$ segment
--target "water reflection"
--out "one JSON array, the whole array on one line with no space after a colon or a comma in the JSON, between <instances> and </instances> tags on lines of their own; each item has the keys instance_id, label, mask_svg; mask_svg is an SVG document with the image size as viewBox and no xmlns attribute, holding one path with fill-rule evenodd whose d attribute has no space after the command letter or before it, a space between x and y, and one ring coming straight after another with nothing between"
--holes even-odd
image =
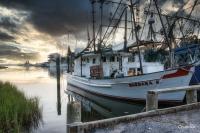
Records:
<instances>
[{"instance_id":1,"label":"water reflection","mask_svg":"<svg viewBox=\"0 0 200 133\"><path fill-rule=\"evenodd\" d=\"M48 71L49 76L55 78L57 78L57 72L56 67L50 67L46 68ZM60 72L61 76L67 72L67 69L63 67L60 67Z\"/></svg>"},{"instance_id":2,"label":"water reflection","mask_svg":"<svg viewBox=\"0 0 200 133\"><path fill-rule=\"evenodd\" d=\"M76 123L81 122L81 103L74 101L69 101L67 104L67 124Z\"/></svg>"},{"instance_id":3,"label":"water reflection","mask_svg":"<svg viewBox=\"0 0 200 133\"><path fill-rule=\"evenodd\" d=\"M73 98L69 98L74 100L72 102L68 102L68 104L72 104L72 105L76 103L77 104L81 106L76 106L76 108L79 107L81 111L81 115L80 113L73 114L73 116L76 117L81 117L81 120L77 122L85 122L109 118L126 115L142 112L144 108L144 105L131 102L124 102L103 97L98 96L82 91L79 89L72 86L68 86L67 89L66 93L69 95L68 98L71 97ZM69 120L67 124L71 124L69 122L73 123L73 121ZM67 119L70 114L67 111ZM73 107L71 108L75 107L73 106L68 105L67 107ZM75 115L80 115L78 116L74 116Z\"/></svg>"},{"instance_id":4,"label":"water reflection","mask_svg":"<svg viewBox=\"0 0 200 133\"><path fill-rule=\"evenodd\" d=\"M23 91L27 97L38 97L39 99L41 109L42 107L43 117L43 124L40 128L32 132L41 133L66 133L66 119L67 103L68 101L66 93L63 92L66 88L67 84L66 85L67 80L66 76L64 73L60 75L60 82L57 82L56 75L51 75L48 73L56 72L55 68L50 71L48 69L32 67L26 68L28 67L13 67L15 66L4 69L0 69L0 80L3 81L8 81L15 85L19 88L19 90ZM60 87L57 86L59 85Z\"/></svg>"},{"instance_id":5,"label":"water reflection","mask_svg":"<svg viewBox=\"0 0 200 133\"><path fill-rule=\"evenodd\" d=\"M60 58L57 58L56 61L56 71L57 85L57 111L58 115L61 115L61 104L60 89L60 73L61 75L60 68Z\"/></svg>"},{"instance_id":6,"label":"water reflection","mask_svg":"<svg viewBox=\"0 0 200 133\"><path fill-rule=\"evenodd\" d=\"M0 81L8 81L14 84L29 97L38 97L40 100L40 105L43 110L43 118L44 124L38 129L33 132L42 133L48 133L46 132L55 133L66 133L66 125L68 124L80 122L85 122L109 118L141 112L145 106L129 102L122 102L107 98L94 95L84 92L77 88L71 86L67 86L67 75L65 74L65 70L61 68L60 75L57 76L57 71L55 67L47 69L42 68L28 67L30 68L22 67L10 67L7 69L0 69ZM67 89L67 93L65 92Z\"/></svg>"}]
</instances>

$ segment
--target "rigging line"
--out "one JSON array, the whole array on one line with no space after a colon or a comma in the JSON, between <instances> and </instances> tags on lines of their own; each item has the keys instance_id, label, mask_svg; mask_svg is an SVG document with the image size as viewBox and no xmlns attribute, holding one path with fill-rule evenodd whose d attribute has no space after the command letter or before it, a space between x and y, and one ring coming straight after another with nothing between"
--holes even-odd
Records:
<instances>
[{"instance_id":1,"label":"rigging line","mask_svg":"<svg viewBox=\"0 0 200 133\"><path fill-rule=\"evenodd\" d=\"M125 7L122 12L120 17L116 24L116 26L112 28L111 32L108 34L107 39L105 42L105 45L107 43L108 39L113 32L115 34L118 26L119 26L120 21L123 15L127 8L128 7Z\"/></svg>"},{"instance_id":2,"label":"rigging line","mask_svg":"<svg viewBox=\"0 0 200 133\"><path fill-rule=\"evenodd\" d=\"M133 38L134 35L133 34L134 30L133 32L134 28L133 21L131 24L132 31L131 29L130 36L132 35L132 41L134 37ZM133 20L133 15L131 13L131 20ZM130 37L129 38L130 40Z\"/></svg>"},{"instance_id":3,"label":"rigging line","mask_svg":"<svg viewBox=\"0 0 200 133\"><path fill-rule=\"evenodd\" d=\"M133 31L134 27L133 29L133 23L131 23L131 29L128 39L129 41L132 35L132 41L133 39ZM131 21L132 19L132 13L131 15Z\"/></svg>"},{"instance_id":4,"label":"rigging line","mask_svg":"<svg viewBox=\"0 0 200 133\"><path fill-rule=\"evenodd\" d=\"M178 11L171 17L174 17L174 20L172 24L171 23L171 27L169 24L169 29L170 27L168 34L168 35L172 32L173 28L174 27L177 20L179 19L178 14L183 8L185 5L185 4L189 3L188 2L184 4L178 9ZM159 8L159 9L161 12L165 12L163 9ZM168 16L167 14L166 16Z\"/></svg>"},{"instance_id":5,"label":"rigging line","mask_svg":"<svg viewBox=\"0 0 200 133\"><path fill-rule=\"evenodd\" d=\"M193 6L194 5L190 6L184 9L184 10L188 10L193 7ZM198 5L200 4L200 3L195 4Z\"/></svg>"},{"instance_id":6,"label":"rigging line","mask_svg":"<svg viewBox=\"0 0 200 133\"><path fill-rule=\"evenodd\" d=\"M160 20L163 30L165 38L165 40L169 48L170 53L171 51L171 45L168 39L168 36L164 25L160 11L160 9L157 4L157 0L153 0L157 11L159 16Z\"/></svg>"},{"instance_id":7,"label":"rigging line","mask_svg":"<svg viewBox=\"0 0 200 133\"><path fill-rule=\"evenodd\" d=\"M171 38L174 43L174 39L173 38L174 38L172 34L174 33L172 33L175 26L176 21L179 19L178 14L183 8L185 5L184 3L178 10L175 14L176 15L172 15L175 17L172 24L170 26L168 23L169 29L168 34L168 38L171 34L172 36L172 39L170 36L170 44L171 42ZM162 10L161 7L160 10Z\"/></svg>"},{"instance_id":8,"label":"rigging line","mask_svg":"<svg viewBox=\"0 0 200 133\"><path fill-rule=\"evenodd\" d=\"M118 2L113 1L109 0L106 0L105 4L111 3L114 4L121 4ZM121 5L130 6L129 4L123 2L123 4L122 2Z\"/></svg>"},{"instance_id":9,"label":"rigging line","mask_svg":"<svg viewBox=\"0 0 200 133\"><path fill-rule=\"evenodd\" d=\"M147 16L149 15L146 15L144 24L143 25L142 31L140 36L140 40L141 40L144 30L145 25L147 20ZM150 0L150 3L148 9L148 13L150 11L150 7L151 7L152 0Z\"/></svg>"},{"instance_id":10,"label":"rigging line","mask_svg":"<svg viewBox=\"0 0 200 133\"><path fill-rule=\"evenodd\" d=\"M163 14L165 13L161 13L162 16L168 16L170 18L180 18L185 20L189 20L197 23L200 23L200 21L193 18L188 18L183 16L175 15L177 16L173 15L168 15L167 13ZM166 12L166 11L160 8L159 8L161 12ZM158 13L154 12L153 13L157 15L158 15ZM180 8L183 9L183 6L179 8L180 10ZM178 12L177 10L176 14ZM186 4L187 4L187 3L186 2Z\"/></svg>"},{"instance_id":11,"label":"rigging line","mask_svg":"<svg viewBox=\"0 0 200 133\"><path fill-rule=\"evenodd\" d=\"M200 24L198 25L197 38L199 37L200 29Z\"/></svg>"},{"instance_id":12,"label":"rigging line","mask_svg":"<svg viewBox=\"0 0 200 133\"><path fill-rule=\"evenodd\" d=\"M114 25L112 29L106 37L107 39L107 40L103 42L106 44L108 42L108 39L113 32L115 34L117 29L119 26L119 24L123 15L125 11L126 8L127 10L127 7L125 7L122 12L119 19L118 20L115 26Z\"/></svg>"},{"instance_id":13,"label":"rigging line","mask_svg":"<svg viewBox=\"0 0 200 133\"><path fill-rule=\"evenodd\" d=\"M116 10L115 11L113 16L109 24L108 28L107 28L103 37L102 40L104 40L107 33L109 29L112 22L112 21L117 13L118 10L121 5L121 4L123 0L120 0L120 1Z\"/></svg>"},{"instance_id":14,"label":"rigging line","mask_svg":"<svg viewBox=\"0 0 200 133\"><path fill-rule=\"evenodd\" d=\"M185 37L185 36L183 32L183 30L179 21L178 22L179 28L181 33L183 37L184 39Z\"/></svg>"},{"instance_id":15,"label":"rigging line","mask_svg":"<svg viewBox=\"0 0 200 133\"><path fill-rule=\"evenodd\" d=\"M195 0L194 5L193 5L191 10L188 16L186 17L189 18L190 18L195 7L196 7L198 0ZM186 24L188 21L189 20L186 20ZM183 29L185 25L185 24L184 22Z\"/></svg>"}]
</instances>

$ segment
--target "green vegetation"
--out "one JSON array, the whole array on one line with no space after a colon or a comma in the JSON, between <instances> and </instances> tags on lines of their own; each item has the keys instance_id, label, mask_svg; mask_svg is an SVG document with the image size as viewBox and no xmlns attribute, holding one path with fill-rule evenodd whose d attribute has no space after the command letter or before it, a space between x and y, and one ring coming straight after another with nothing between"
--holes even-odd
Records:
<instances>
[{"instance_id":1,"label":"green vegetation","mask_svg":"<svg viewBox=\"0 0 200 133\"><path fill-rule=\"evenodd\" d=\"M29 99L25 97L24 93L20 92L16 87L11 84L7 82L6 83L0 82L0 133L8 132L12 132L16 133L21 132L29 132L31 129L39 127L42 120L42 115L41 111L39 107L39 102L38 98L31 98Z\"/></svg>"},{"instance_id":2,"label":"green vegetation","mask_svg":"<svg viewBox=\"0 0 200 133\"><path fill-rule=\"evenodd\" d=\"M164 62L165 64L167 59L168 53L168 52L164 50L160 49L160 50L149 49L145 51L144 57L145 61L150 62L154 62L159 61L164 64Z\"/></svg>"}]
</instances>

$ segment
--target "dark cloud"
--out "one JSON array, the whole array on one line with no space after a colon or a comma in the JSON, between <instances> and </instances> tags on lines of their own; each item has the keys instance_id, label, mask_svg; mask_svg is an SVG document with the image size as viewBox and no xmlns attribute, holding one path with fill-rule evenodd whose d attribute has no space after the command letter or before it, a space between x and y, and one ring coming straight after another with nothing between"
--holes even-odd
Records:
<instances>
[{"instance_id":1,"label":"dark cloud","mask_svg":"<svg viewBox=\"0 0 200 133\"><path fill-rule=\"evenodd\" d=\"M90 18L91 8L90 0L0 0L0 4L1 4L8 7L17 8L23 10L27 10L31 12L30 21L30 22L34 24L35 27L41 31L48 33L52 35L61 35L69 32L74 33L81 32L79 31L85 30L87 25L90 20L87 19ZM158 0L158 3L160 7L164 5L166 3L171 1L177 5L182 4L186 1L189 1L187 0ZM145 0L140 0L143 1Z\"/></svg>"},{"instance_id":2,"label":"dark cloud","mask_svg":"<svg viewBox=\"0 0 200 133\"><path fill-rule=\"evenodd\" d=\"M38 58L38 54L36 53L26 53L21 51L19 47L18 49L17 47L6 44L2 44L1 42L0 47L0 58L4 58L13 60L14 59L19 60L17 61L21 60L25 60L30 59L36 60Z\"/></svg>"},{"instance_id":3,"label":"dark cloud","mask_svg":"<svg viewBox=\"0 0 200 133\"><path fill-rule=\"evenodd\" d=\"M16 28L17 27L16 23L12 20L14 18L6 17L1 17L0 22L0 26L7 28ZM16 21L18 21L17 19Z\"/></svg>"},{"instance_id":4,"label":"dark cloud","mask_svg":"<svg viewBox=\"0 0 200 133\"><path fill-rule=\"evenodd\" d=\"M16 8L22 10L27 10L31 12L30 21L30 22L34 24L35 27L41 31L48 33L52 35L60 35L65 34L68 32L75 33L80 31L86 28L86 24L88 23L88 14L91 10L90 9L90 4L89 0L1 0L1 4L8 7L12 8Z\"/></svg>"},{"instance_id":5,"label":"dark cloud","mask_svg":"<svg viewBox=\"0 0 200 133\"><path fill-rule=\"evenodd\" d=\"M15 23L20 21L16 18L8 16L1 16L0 19L0 27L5 29L13 33L17 33L18 27L18 25L19 24Z\"/></svg>"},{"instance_id":6,"label":"dark cloud","mask_svg":"<svg viewBox=\"0 0 200 133\"><path fill-rule=\"evenodd\" d=\"M0 40L3 41L11 41L15 39L16 38L6 33L2 32L0 32Z\"/></svg>"},{"instance_id":7,"label":"dark cloud","mask_svg":"<svg viewBox=\"0 0 200 133\"><path fill-rule=\"evenodd\" d=\"M16 47L3 44L1 44L0 47L0 55L4 55L9 53L10 52L20 52L20 49Z\"/></svg>"}]
</instances>

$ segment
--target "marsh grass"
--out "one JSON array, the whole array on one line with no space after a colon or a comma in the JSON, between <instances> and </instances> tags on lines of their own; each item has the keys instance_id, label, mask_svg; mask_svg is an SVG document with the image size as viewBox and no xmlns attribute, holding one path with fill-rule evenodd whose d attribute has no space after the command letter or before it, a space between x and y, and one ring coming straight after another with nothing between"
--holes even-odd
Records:
<instances>
[{"instance_id":1,"label":"marsh grass","mask_svg":"<svg viewBox=\"0 0 200 133\"><path fill-rule=\"evenodd\" d=\"M39 102L38 98L26 98L24 94L25 93L20 92L15 86L7 82L6 83L0 82L0 133L3 132L16 132L14 133L23 132L30 132L32 128L37 128L39 127L42 120L42 115L41 110L39 107Z\"/></svg>"}]
</instances>

